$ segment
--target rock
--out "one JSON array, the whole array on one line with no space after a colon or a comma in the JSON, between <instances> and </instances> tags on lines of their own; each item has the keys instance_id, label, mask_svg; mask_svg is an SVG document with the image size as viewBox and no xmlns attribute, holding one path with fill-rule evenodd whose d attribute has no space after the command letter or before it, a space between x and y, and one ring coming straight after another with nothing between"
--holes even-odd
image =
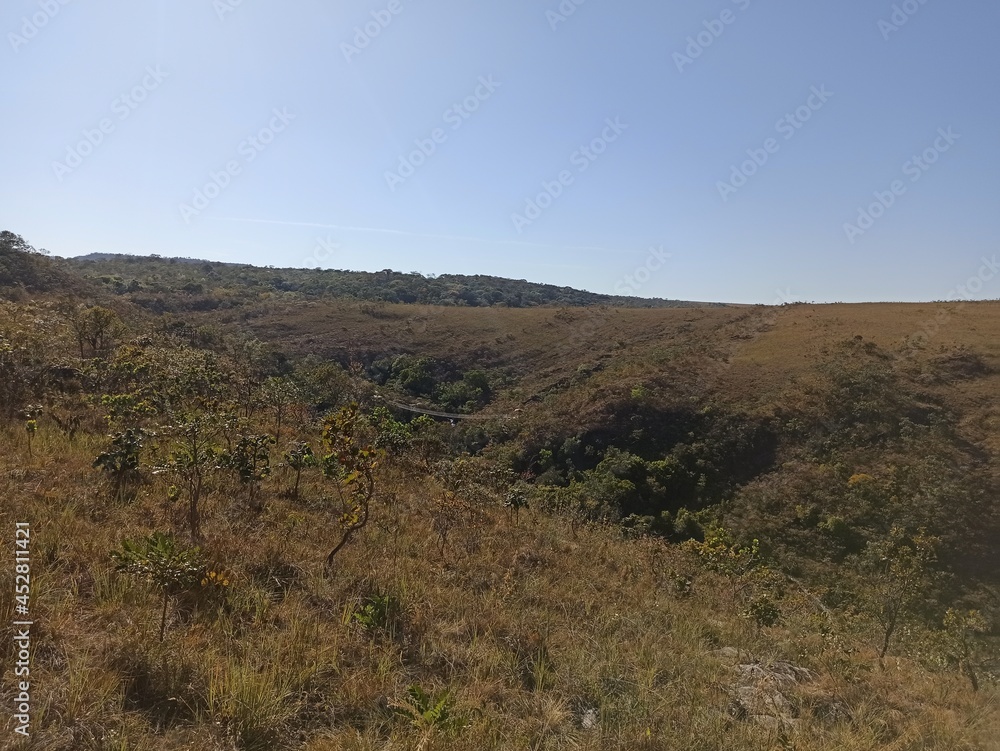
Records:
<instances>
[{"instance_id":1,"label":"rock","mask_svg":"<svg viewBox=\"0 0 1000 751\"><path fill-rule=\"evenodd\" d=\"M787 685L808 682L815 678L814 674L809 670L784 661L779 661L766 666L757 663L739 664L735 668L745 680L760 682L767 682L779 685Z\"/></svg>"},{"instance_id":2,"label":"rock","mask_svg":"<svg viewBox=\"0 0 1000 751\"><path fill-rule=\"evenodd\" d=\"M797 729L800 723L796 717L798 713L797 707L786 693L798 685L815 679L815 674L809 670L785 661L778 661L765 665L754 662L741 662L732 667L739 679L729 687L730 701L726 713L735 719L749 721L760 726L776 730L788 731ZM742 658L739 651L732 648L725 648L716 652L721 659Z\"/></svg>"},{"instance_id":3,"label":"rock","mask_svg":"<svg viewBox=\"0 0 1000 751\"><path fill-rule=\"evenodd\" d=\"M814 717L827 724L832 725L842 722L848 722L853 719L853 715L845 704L835 699L828 697L822 697L813 700L811 710Z\"/></svg>"},{"instance_id":4,"label":"rock","mask_svg":"<svg viewBox=\"0 0 1000 751\"><path fill-rule=\"evenodd\" d=\"M746 707L739 698L732 699L727 707L726 714L734 719L740 721L747 720L749 713Z\"/></svg>"}]
</instances>

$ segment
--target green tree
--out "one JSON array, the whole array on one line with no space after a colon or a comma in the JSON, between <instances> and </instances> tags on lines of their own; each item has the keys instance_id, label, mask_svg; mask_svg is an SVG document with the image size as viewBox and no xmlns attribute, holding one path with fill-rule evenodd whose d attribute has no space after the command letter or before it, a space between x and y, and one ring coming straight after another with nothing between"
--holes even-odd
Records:
<instances>
[{"instance_id":1,"label":"green tree","mask_svg":"<svg viewBox=\"0 0 1000 751\"><path fill-rule=\"evenodd\" d=\"M200 539L200 503L206 478L219 467L219 451L215 442L219 431L217 420L213 415L198 414L184 416L175 424L166 427L163 432L173 440L167 463L162 469L178 478L186 491L188 502L188 519L190 535L193 540Z\"/></svg>"},{"instance_id":2,"label":"green tree","mask_svg":"<svg viewBox=\"0 0 1000 751\"><path fill-rule=\"evenodd\" d=\"M262 389L262 400L266 408L270 410L275 419L274 438L276 443L280 441L281 431L286 416L291 406L302 398L302 392L299 386L290 378L281 376L272 376L265 380Z\"/></svg>"},{"instance_id":3,"label":"green tree","mask_svg":"<svg viewBox=\"0 0 1000 751\"><path fill-rule=\"evenodd\" d=\"M263 388L265 382L274 372L274 355L268 346L255 338L244 336L232 340L228 348L228 353L231 366L230 379L232 394L242 416L249 419L265 401Z\"/></svg>"},{"instance_id":4,"label":"green tree","mask_svg":"<svg viewBox=\"0 0 1000 751\"><path fill-rule=\"evenodd\" d=\"M436 399L440 404L451 410L465 412L473 412L485 406L490 400L492 393L487 374L481 370L473 370L464 374L459 382L438 386Z\"/></svg>"},{"instance_id":5,"label":"green tree","mask_svg":"<svg viewBox=\"0 0 1000 751\"><path fill-rule=\"evenodd\" d=\"M253 506L263 481L271 474L270 459L270 448L275 442L274 438L267 434L240 434L231 448L221 454L220 465L235 471L241 484L247 488L247 502Z\"/></svg>"},{"instance_id":6,"label":"green tree","mask_svg":"<svg viewBox=\"0 0 1000 751\"><path fill-rule=\"evenodd\" d=\"M126 327L117 314L106 307L96 306L81 306L70 313L68 320L76 336L81 359L85 358L86 354L85 348L89 346L92 357L103 357L109 354L116 340L125 333Z\"/></svg>"},{"instance_id":7,"label":"green tree","mask_svg":"<svg viewBox=\"0 0 1000 751\"><path fill-rule=\"evenodd\" d=\"M117 502L134 499L135 489L141 480L140 465L140 454L144 444L145 432L139 428L130 428L111 436L110 447L96 457L93 466L105 472L111 480L112 496Z\"/></svg>"},{"instance_id":8,"label":"green tree","mask_svg":"<svg viewBox=\"0 0 1000 751\"><path fill-rule=\"evenodd\" d=\"M329 452L322 460L323 472L334 484L340 503L340 515L338 519L341 532L340 540L327 556L326 565L330 568L336 555L354 535L366 526L370 517L370 508L375 489L375 471L379 464L380 452L364 438L362 417L356 403L343 408L325 421L323 440Z\"/></svg>"},{"instance_id":9,"label":"green tree","mask_svg":"<svg viewBox=\"0 0 1000 751\"><path fill-rule=\"evenodd\" d=\"M291 499L298 499L301 476L303 469L317 465L318 461L309 442L294 442L283 456L284 463L295 472L295 479L293 487L290 492Z\"/></svg>"},{"instance_id":10,"label":"green tree","mask_svg":"<svg viewBox=\"0 0 1000 751\"><path fill-rule=\"evenodd\" d=\"M881 635L879 658L884 659L899 628L909 618L919 613L922 607L930 599L932 588L937 577L934 566L937 560L936 549L939 541L922 530L912 535L900 527L893 527L886 539L870 543L860 559L862 579L861 588L863 607L878 625Z\"/></svg>"},{"instance_id":11,"label":"green tree","mask_svg":"<svg viewBox=\"0 0 1000 751\"><path fill-rule=\"evenodd\" d=\"M412 433L409 426L395 419L387 407L379 406L372 411L370 421L376 432L374 443L375 447L383 450L389 455L398 456L404 453L409 446L412 437Z\"/></svg>"},{"instance_id":12,"label":"green tree","mask_svg":"<svg viewBox=\"0 0 1000 751\"><path fill-rule=\"evenodd\" d=\"M175 596L194 587L201 580L204 569L204 565L199 549L185 549L179 546L171 535L158 532L140 540L125 540L121 550L110 553L116 564L117 570L143 578L159 590L163 599L160 629L160 642L164 638L170 596Z\"/></svg>"},{"instance_id":13,"label":"green tree","mask_svg":"<svg viewBox=\"0 0 1000 751\"><path fill-rule=\"evenodd\" d=\"M435 382L431 367L431 361L427 358L413 358L402 356L393 361L393 377L402 389L415 396L429 396L434 390Z\"/></svg>"},{"instance_id":14,"label":"green tree","mask_svg":"<svg viewBox=\"0 0 1000 751\"><path fill-rule=\"evenodd\" d=\"M409 423L408 428L411 434L410 445L410 454L413 458L425 471L429 470L433 463L442 458L448 449L443 434L442 425L427 415L420 415Z\"/></svg>"},{"instance_id":15,"label":"green tree","mask_svg":"<svg viewBox=\"0 0 1000 751\"><path fill-rule=\"evenodd\" d=\"M350 375L338 363L322 361L314 355L309 355L301 361L292 376L302 394L304 401L320 412L340 406L352 388Z\"/></svg>"}]
</instances>

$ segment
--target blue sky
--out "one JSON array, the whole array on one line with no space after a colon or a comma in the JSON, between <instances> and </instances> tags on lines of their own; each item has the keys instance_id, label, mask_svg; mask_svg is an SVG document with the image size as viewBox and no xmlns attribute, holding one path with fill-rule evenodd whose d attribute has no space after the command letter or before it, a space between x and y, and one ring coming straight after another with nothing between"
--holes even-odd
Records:
<instances>
[{"instance_id":1,"label":"blue sky","mask_svg":"<svg viewBox=\"0 0 1000 751\"><path fill-rule=\"evenodd\" d=\"M506 0L492 5L440 0L349 2L234 0L148 0L101 4L70 0L7 0L0 10L0 89L6 112L0 149L0 226L57 255L109 252L187 256L263 265L501 275L612 293L733 302L916 300L946 299L1000 250L1000 102L997 95L999 5L993 0L843 0L816 4L794 0L715 0L703 3L592 0ZM989 274L977 297L1000 298L1000 279Z\"/></svg>"}]
</instances>

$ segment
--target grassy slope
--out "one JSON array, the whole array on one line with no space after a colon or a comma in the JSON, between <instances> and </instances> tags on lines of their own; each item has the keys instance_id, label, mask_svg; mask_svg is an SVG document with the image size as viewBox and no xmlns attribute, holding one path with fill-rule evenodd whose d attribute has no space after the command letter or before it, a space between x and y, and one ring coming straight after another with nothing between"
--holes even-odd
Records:
<instances>
[{"instance_id":1,"label":"grassy slope","mask_svg":"<svg viewBox=\"0 0 1000 751\"><path fill-rule=\"evenodd\" d=\"M1000 327L1000 303L929 304L794 305L771 309L770 307L633 310L613 308L515 309L385 305L376 316L354 303L274 304L246 319L240 314L201 314L188 319L194 323L220 322L224 328L246 330L291 352L365 362L388 353L428 355L463 367L492 367L508 372L517 380L521 401L553 392L564 393L571 406L566 412L581 414L569 380L583 367L606 392L651 380L678 395L714 398L743 409L771 410L796 396L802 386L816 381L816 367L839 342L859 336L894 354L918 378L916 384L963 414L963 426L992 450L1000 436L992 428L999 417L991 398L1000 384L1000 346L994 333ZM993 372L964 374L960 367L948 369L948 357L964 349L978 354ZM918 349L903 346L942 314L949 319ZM508 410L512 401L503 400L494 411ZM594 394L579 389L575 396Z\"/></svg>"},{"instance_id":2,"label":"grassy slope","mask_svg":"<svg viewBox=\"0 0 1000 751\"><path fill-rule=\"evenodd\" d=\"M127 537L184 525L164 502L166 482L154 478L131 507L110 507L90 465L104 438L84 435L73 443L44 423L30 459L16 424L0 432L0 525L30 519L35 529L35 719L39 726L33 749L229 749L235 747L330 749L436 748L751 749L992 749L999 732L996 687L973 694L960 674L930 672L913 662L895 658L879 670L871 642L849 623L831 622L811 598L791 587L782 625L758 629L743 619L730 582L704 570L679 548L623 538L613 528L572 528L561 518L530 511L516 524L490 504L468 510L441 553L431 511L442 490L417 472L386 470L374 524L340 555L334 576L320 574L332 524L318 479L307 479L302 503L278 495L290 479L280 473L266 485L264 515L253 516L234 500L237 489L219 482L206 501L206 548L232 575L231 609L221 616L172 608L166 645L157 643L159 602L147 588L113 573L107 553ZM961 435L986 450L994 468L997 446L996 373L970 376L953 356L960 347L978 352L988 366L1000 364L995 338L1000 305L846 305L729 309L475 309L386 306L375 311L354 303L271 303L245 319L242 312L191 315L189 322L251 332L293 353L315 352L347 361L402 351L504 370L517 380L489 411L522 410L527 424L573 431L603 423L610 405L645 383L663 405L710 399L763 415L797 403L805 405L822 351L858 334L892 351L940 310L953 310L951 321L905 367L913 382L957 412ZM739 680L722 647L735 647L744 661L791 660L817 676L783 692L800 720L794 731L735 719L730 711ZM454 736L411 727L389 709L411 684L454 692L455 708L470 727ZM403 610L392 634L365 632L348 615L376 591L397 597ZM11 623L10 585L0 593L0 623ZM11 640L3 633L3 666L11 665ZM588 709L597 709L597 727L582 727ZM688 576L694 580L689 597L677 591ZM12 703L8 672L1 698Z\"/></svg>"},{"instance_id":3,"label":"grassy slope","mask_svg":"<svg viewBox=\"0 0 1000 751\"><path fill-rule=\"evenodd\" d=\"M2 528L29 518L34 530L35 749L222 749L239 748L374 749L398 748L763 749L789 747L805 750L930 749L991 749L999 731L996 688L971 694L959 674L933 674L902 658L879 670L870 644L833 625L837 637L822 637L824 616L808 597L789 592L785 625L760 630L739 617L730 582L704 571L681 550L650 541L625 540L608 528L571 529L560 519L528 512L517 522L489 507L470 510L440 553L427 502L441 492L432 484L394 473L384 476L376 523L341 555L332 577L322 577L320 563L330 544L328 516L316 502L324 489L311 479L304 489L305 503L293 504L272 494L289 479L275 478L263 517L247 516L232 499L233 489L219 484L210 498L206 546L232 577L229 612L215 616L172 608L166 643L158 644L159 599L145 588L113 572L106 553L123 538L172 525L160 486L147 487L133 506L108 507L88 465L100 442L87 438L72 446L48 430L37 438L34 460L24 456L19 435L2 434ZM733 662L789 660L814 672L814 678L781 689L797 719L794 729L734 718L740 683ZM389 708L413 684L454 693L454 710L468 727L454 734L413 727ZM397 596L401 613L389 632L367 632L347 616L375 592ZM0 610L5 625L10 619L9 587L3 589ZM690 595L680 595L677 582L693 578ZM9 640L4 639L4 665L10 665ZM589 709L596 726L582 727ZM719 649L739 649L736 660Z\"/></svg>"}]
</instances>

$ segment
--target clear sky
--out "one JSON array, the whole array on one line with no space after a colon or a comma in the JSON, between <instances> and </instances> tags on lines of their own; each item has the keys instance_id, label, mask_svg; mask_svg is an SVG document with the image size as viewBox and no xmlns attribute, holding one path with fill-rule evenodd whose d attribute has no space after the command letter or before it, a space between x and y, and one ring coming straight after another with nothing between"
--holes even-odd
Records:
<instances>
[{"instance_id":1,"label":"clear sky","mask_svg":"<svg viewBox=\"0 0 1000 751\"><path fill-rule=\"evenodd\" d=\"M507 0L488 4L454 0L383 0L348 2L237 0L5 0L0 7L0 91L5 111L0 142L0 226L57 255L109 252L187 256L263 265L501 275L610 293L731 302L944 300L979 275L976 298L1000 298L1000 271L989 262L1000 250L1000 99L998 95L1000 5L994 0L849 0L718 0L695 2L636 0Z\"/></svg>"}]
</instances>

